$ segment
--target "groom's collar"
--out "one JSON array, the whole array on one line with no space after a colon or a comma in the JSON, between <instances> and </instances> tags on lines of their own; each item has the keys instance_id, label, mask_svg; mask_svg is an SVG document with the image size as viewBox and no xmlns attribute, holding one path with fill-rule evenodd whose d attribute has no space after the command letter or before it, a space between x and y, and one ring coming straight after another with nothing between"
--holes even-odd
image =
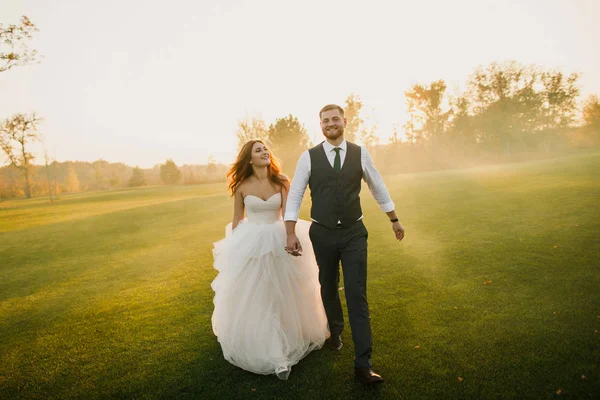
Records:
<instances>
[{"instance_id":1,"label":"groom's collar","mask_svg":"<svg viewBox=\"0 0 600 400\"><path fill-rule=\"evenodd\" d=\"M326 153L327 154L333 150L336 146L331 145L326 139L323 143L323 147ZM345 152L347 149L347 143L345 139L339 144L341 145L337 146Z\"/></svg>"}]
</instances>

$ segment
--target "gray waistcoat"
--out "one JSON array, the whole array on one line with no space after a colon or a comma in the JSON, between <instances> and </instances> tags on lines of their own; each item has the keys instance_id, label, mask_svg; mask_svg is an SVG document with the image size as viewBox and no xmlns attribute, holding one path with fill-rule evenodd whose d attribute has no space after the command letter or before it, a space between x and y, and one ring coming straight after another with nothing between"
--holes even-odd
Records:
<instances>
[{"instance_id":1,"label":"gray waistcoat","mask_svg":"<svg viewBox=\"0 0 600 400\"><path fill-rule=\"evenodd\" d=\"M336 227L337 221L341 221L342 226L351 226L361 217L362 213L360 202L361 181L363 174L361 163L361 147L347 141L347 152L341 172L336 172L329 162L323 148L322 143L310 149L311 171L309 182L312 202L311 213L311 218L332 229Z\"/></svg>"}]
</instances>

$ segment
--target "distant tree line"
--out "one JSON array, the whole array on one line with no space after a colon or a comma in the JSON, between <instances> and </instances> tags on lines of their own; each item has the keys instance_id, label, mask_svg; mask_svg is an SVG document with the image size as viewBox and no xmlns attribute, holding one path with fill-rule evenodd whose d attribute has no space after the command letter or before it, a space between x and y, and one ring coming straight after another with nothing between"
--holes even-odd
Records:
<instances>
[{"instance_id":1,"label":"distant tree line","mask_svg":"<svg viewBox=\"0 0 600 400\"><path fill-rule=\"evenodd\" d=\"M184 164L178 167L172 160L168 160L163 164L158 164L151 168L132 167L121 163L112 163L102 160L98 160L94 162L69 161L65 162L53 162L47 165L29 165L29 184L31 196L40 196L65 194L93 190L102 190L155 185L194 184L217 182L225 182L225 175L227 166L212 161L207 164L201 165ZM25 197L25 187L24 177L20 170L13 166L0 167L0 198Z\"/></svg>"},{"instance_id":2,"label":"distant tree line","mask_svg":"<svg viewBox=\"0 0 600 400\"><path fill-rule=\"evenodd\" d=\"M468 78L463 90L448 94L446 81L439 80L426 84L415 84L405 91L406 109L397 111L410 116L405 124L381 135L376 121L366 124L362 101L358 94L350 94L343 104L347 121L345 132L347 140L366 145L383 173L399 173L468 166L552 156L560 153L600 147L600 103L597 95L580 100L579 74L544 69L536 66L527 66L511 61L476 68ZM210 157L206 165L185 165L178 167L173 160L145 169L100 160L93 162L59 162L50 160L44 147L44 164L36 164L31 149L33 142L45 143L38 127L43 119L34 113L19 113L0 121L0 153L8 165L0 169L0 199L22 196L52 195L82 191L164 184L191 184L224 181L227 166L218 164ZM236 133L239 147L249 139L262 139L281 160L284 172L292 177L299 155L314 144L302 122L290 113L268 124L260 118L252 117L239 121ZM37 52L26 46L38 28L24 15L17 25L0 25L0 73L22 66L38 62ZM380 144L381 136L389 138L388 143ZM316 140L322 140L319 132Z\"/></svg>"},{"instance_id":3,"label":"distant tree line","mask_svg":"<svg viewBox=\"0 0 600 400\"><path fill-rule=\"evenodd\" d=\"M389 138L386 144L380 144L377 122L366 125L362 115L363 103L357 94L347 96L344 106L347 123L345 134L347 140L363 144L371 151L376 163L381 165L385 173L399 173L477 165L483 163L515 161L531 158L547 157L560 153L600 147L600 105L598 97L593 95L581 102L578 74L544 69L534 66L527 66L511 61L476 68L466 81L465 91L448 94L446 82L439 80L426 84L414 84L404 92L409 120L403 125L383 134ZM289 115L268 125L260 118L250 117L238 122L237 136L239 147L250 138L259 138L266 142L282 160L284 173L292 174L299 155L312 145L305 128L295 116Z\"/></svg>"}]
</instances>

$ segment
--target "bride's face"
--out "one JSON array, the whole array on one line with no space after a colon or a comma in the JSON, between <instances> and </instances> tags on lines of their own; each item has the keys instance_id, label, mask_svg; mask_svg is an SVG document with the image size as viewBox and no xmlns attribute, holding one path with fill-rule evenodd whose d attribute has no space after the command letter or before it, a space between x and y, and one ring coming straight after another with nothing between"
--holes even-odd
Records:
<instances>
[{"instance_id":1,"label":"bride's face","mask_svg":"<svg viewBox=\"0 0 600 400\"><path fill-rule=\"evenodd\" d=\"M346 124L346 119L342 117L340 111L336 109L324 111L321 114L321 119L320 123L323 134L328 138L334 140L342 136L344 132L344 128Z\"/></svg>"},{"instance_id":2,"label":"bride's face","mask_svg":"<svg viewBox=\"0 0 600 400\"><path fill-rule=\"evenodd\" d=\"M266 166L270 165L270 153L267 147L263 144L259 142L255 142L252 148L251 159L252 164L258 167Z\"/></svg>"}]
</instances>

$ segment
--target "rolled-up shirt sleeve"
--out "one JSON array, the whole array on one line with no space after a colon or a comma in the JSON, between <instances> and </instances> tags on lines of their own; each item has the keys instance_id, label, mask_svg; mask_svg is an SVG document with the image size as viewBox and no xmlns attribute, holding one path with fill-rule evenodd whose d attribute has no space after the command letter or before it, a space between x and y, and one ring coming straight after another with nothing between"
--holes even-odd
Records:
<instances>
[{"instance_id":1,"label":"rolled-up shirt sleeve","mask_svg":"<svg viewBox=\"0 0 600 400\"><path fill-rule=\"evenodd\" d=\"M286 211L284 217L284 221L298 221L299 212L303 197L307 187L310 175L310 155L308 151L304 151L301 155L298 161L287 198L286 207Z\"/></svg>"},{"instance_id":2,"label":"rolled-up shirt sleeve","mask_svg":"<svg viewBox=\"0 0 600 400\"><path fill-rule=\"evenodd\" d=\"M395 210L395 205L390 196L386 186L381 176L375 167L374 163L366 147L361 146L361 161L363 169L363 178L377 203L383 212L389 212Z\"/></svg>"}]
</instances>

